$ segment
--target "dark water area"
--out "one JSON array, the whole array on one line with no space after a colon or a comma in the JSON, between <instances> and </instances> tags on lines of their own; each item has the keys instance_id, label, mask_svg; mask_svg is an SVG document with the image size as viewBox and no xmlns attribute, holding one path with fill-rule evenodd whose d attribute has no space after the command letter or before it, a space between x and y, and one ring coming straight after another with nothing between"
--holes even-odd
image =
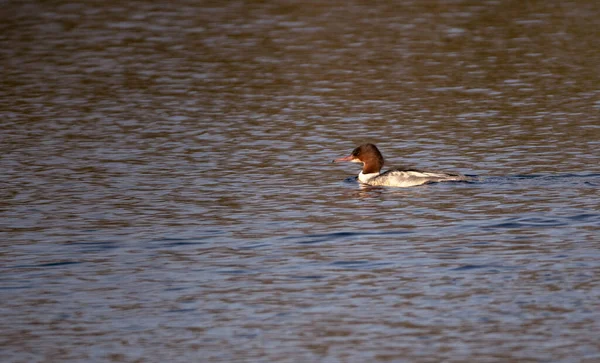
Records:
<instances>
[{"instance_id":1,"label":"dark water area","mask_svg":"<svg viewBox=\"0 0 600 363\"><path fill-rule=\"evenodd\" d=\"M356 2L131 2L2 1L0 19L0 362L92 361L315 362L600 362L600 275L600 4L593 1L404 1L384 4ZM354 180L360 168L357 164L330 164L363 142L377 143L389 167L404 165L478 176L476 181L397 188L364 187Z\"/></svg>"}]
</instances>

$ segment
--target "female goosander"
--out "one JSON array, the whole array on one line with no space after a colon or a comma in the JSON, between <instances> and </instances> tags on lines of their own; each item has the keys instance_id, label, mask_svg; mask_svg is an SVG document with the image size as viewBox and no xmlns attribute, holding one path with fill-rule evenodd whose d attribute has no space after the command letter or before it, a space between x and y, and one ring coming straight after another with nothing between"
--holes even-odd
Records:
<instances>
[{"instance_id":1,"label":"female goosander","mask_svg":"<svg viewBox=\"0 0 600 363\"><path fill-rule=\"evenodd\" d=\"M468 181L473 179L460 174L454 174L439 172L422 171L414 169L393 169L380 174L385 159L375 145L368 143L355 148L349 156L333 160L335 162L349 161L363 164L363 170L358 174L358 179L361 183L373 186L384 186L407 187L420 185L428 183L450 181Z\"/></svg>"}]
</instances>

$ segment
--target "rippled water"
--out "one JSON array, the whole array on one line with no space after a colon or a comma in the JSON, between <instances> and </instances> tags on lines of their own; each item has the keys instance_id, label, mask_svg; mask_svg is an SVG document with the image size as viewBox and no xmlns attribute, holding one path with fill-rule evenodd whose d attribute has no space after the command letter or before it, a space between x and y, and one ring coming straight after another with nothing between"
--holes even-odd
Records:
<instances>
[{"instance_id":1,"label":"rippled water","mask_svg":"<svg viewBox=\"0 0 600 363\"><path fill-rule=\"evenodd\" d=\"M600 361L600 344L594 332L600 331L600 174L600 5L591 1L551 2L400 2L395 4L263 2L84 2L7 2L0 11L0 148L1 152L0 355L1 361L240 361L591 362ZM361 188L353 179L359 166L329 163L365 141L378 144L390 166L407 165L480 176L477 182L432 184L413 188Z\"/></svg>"}]
</instances>

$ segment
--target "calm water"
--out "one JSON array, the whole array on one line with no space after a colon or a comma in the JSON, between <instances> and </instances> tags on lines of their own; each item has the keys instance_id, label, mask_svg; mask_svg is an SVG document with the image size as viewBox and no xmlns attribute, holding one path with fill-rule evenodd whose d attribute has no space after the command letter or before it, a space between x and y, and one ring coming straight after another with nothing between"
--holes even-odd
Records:
<instances>
[{"instance_id":1,"label":"calm water","mask_svg":"<svg viewBox=\"0 0 600 363\"><path fill-rule=\"evenodd\" d=\"M65 2L3 1L0 13L0 214L0 360L4 362L66 361L449 362L600 362L600 65L600 4L594 1L474 1L404 1L397 4L179 1L172 4L138 1ZM405 165L478 175L478 182L437 184L405 189L361 187L349 178L359 173L357 164L330 164L362 142L376 142L391 166Z\"/></svg>"}]
</instances>

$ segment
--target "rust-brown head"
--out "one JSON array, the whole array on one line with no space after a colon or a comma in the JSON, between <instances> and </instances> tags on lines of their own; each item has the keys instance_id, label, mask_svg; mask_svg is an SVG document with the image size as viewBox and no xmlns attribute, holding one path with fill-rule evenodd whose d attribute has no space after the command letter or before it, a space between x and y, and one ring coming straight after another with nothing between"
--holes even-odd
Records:
<instances>
[{"instance_id":1,"label":"rust-brown head","mask_svg":"<svg viewBox=\"0 0 600 363\"><path fill-rule=\"evenodd\" d=\"M349 156L333 160L333 162L341 162L346 161L359 163L363 163L363 168L362 170L363 174L376 173L380 172L381 168L382 168L384 163L384 159L382 155L374 144L367 143L355 148Z\"/></svg>"}]
</instances>

